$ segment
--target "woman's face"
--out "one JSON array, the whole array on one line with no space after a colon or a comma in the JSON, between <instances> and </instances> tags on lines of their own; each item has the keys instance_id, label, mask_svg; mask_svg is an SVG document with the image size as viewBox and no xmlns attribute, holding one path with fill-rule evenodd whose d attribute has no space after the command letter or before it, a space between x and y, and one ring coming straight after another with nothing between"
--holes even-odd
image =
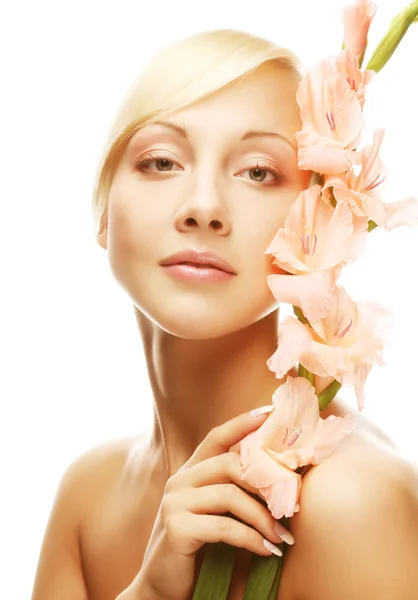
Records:
<instances>
[{"instance_id":1,"label":"woman's face","mask_svg":"<svg viewBox=\"0 0 418 600\"><path fill-rule=\"evenodd\" d=\"M266 283L266 275L281 271L271 264L273 257L264 253L278 229L283 227L290 208L300 191L308 187L310 172L298 170L294 134L301 129L300 113L295 99L298 81L295 75L271 63L266 63L241 81L236 81L190 107L165 115L163 120L187 130L187 137L170 127L156 124L143 126L131 139L113 179L109 197L108 230L97 239L108 250L110 266L115 277L139 310L165 331L185 339L209 339L228 334L253 324L279 306ZM211 251L226 259L237 274L220 283L176 279L159 261L174 253L189 248L200 251ZM269 135L245 135L249 131L271 132ZM148 165L137 165L142 158L150 159Z\"/></svg>"}]
</instances>

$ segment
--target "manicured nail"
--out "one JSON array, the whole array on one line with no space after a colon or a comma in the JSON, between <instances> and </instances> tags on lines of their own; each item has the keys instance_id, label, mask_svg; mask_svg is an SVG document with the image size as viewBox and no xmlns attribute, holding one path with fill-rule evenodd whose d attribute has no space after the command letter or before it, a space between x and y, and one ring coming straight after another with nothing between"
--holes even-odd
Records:
<instances>
[{"instance_id":1,"label":"manicured nail","mask_svg":"<svg viewBox=\"0 0 418 600\"><path fill-rule=\"evenodd\" d=\"M270 404L272 405L268 405L251 410L249 413L250 416L259 416L266 413L270 412L275 408L275 404Z\"/></svg>"},{"instance_id":2,"label":"manicured nail","mask_svg":"<svg viewBox=\"0 0 418 600\"><path fill-rule=\"evenodd\" d=\"M278 556L282 556L283 554L283 552L276 546L269 541L264 538L263 539L263 544L266 549Z\"/></svg>"},{"instance_id":3,"label":"manicured nail","mask_svg":"<svg viewBox=\"0 0 418 600\"><path fill-rule=\"evenodd\" d=\"M295 541L292 535L289 531L285 530L283 530L283 527L277 522L275 522L273 527L275 532L279 535L282 540L290 545L293 545Z\"/></svg>"}]
</instances>

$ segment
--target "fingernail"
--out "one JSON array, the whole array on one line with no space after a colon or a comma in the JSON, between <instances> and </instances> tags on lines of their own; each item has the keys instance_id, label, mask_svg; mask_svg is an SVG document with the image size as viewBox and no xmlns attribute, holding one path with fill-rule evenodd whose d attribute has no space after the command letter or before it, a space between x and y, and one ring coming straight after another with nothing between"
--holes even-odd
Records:
<instances>
[{"instance_id":1,"label":"fingernail","mask_svg":"<svg viewBox=\"0 0 418 600\"><path fill-rule=\"evenodd\" d=\"M266 413L270 412L275 408L275 404L270 404L272 405L268 405L251 410L249 413L250 416L259 416Z\"/></svg>"},{"instance_id":2,"label":"fingernail","mask_svg":"<svg viewBox=\"0 0 418 600\"><path fill-rule=\"evenodd\" d=\"M276 546L269 541L264 538L263 539L263 544L266 549L278 556L282 556L283 554L283 552Z\"/></svg>"},{"instance_id":3,"label":"fingernail","mask_svg":"<svg viewBox=\"0 0 418 600\"><path fill-rule=\"evenodd\" d=\"M280 536L282 540L290 545L293 545L295 541L291 533L290 532L286 530L284 531L282 526L277 522L275 522L273 527L275 532Z\"/></svg>"}]
</instances>

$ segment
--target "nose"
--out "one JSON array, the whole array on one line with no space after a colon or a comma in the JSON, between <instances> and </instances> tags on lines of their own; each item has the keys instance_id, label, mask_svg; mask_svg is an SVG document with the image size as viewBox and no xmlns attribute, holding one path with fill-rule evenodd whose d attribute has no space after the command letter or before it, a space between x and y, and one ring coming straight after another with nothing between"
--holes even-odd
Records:
<instances>
[{"instance_id":1,"label":"nose","mask_svg":"<svg viewBox=\"0 0 418 600\"><path fill-rule=\"evenodd\" d=\"M189 216L183 220L181 227L185 230L198 227L199 228L204 229L206 228L205 224L206 220L199 216L195 216L193 217ZM213 219L208 223L208 228L218 231L221 233L225 233L225 228L223 222L217 219Z\"/></svg>"},{"instance_id":2,"label":"nose","mask_svg":"<svg viewBox=\"0 0 418 600\"><path fill-rule=\"evenodd\" d=\"M208 180L194 191L193 195L189 197L188 201L183 204L176 215L176 227L179 231L186 232L193 230L198 230L202 233L210 230L219 235L224 235L228 234L231 228L231 222L229 213L221 199L215 185L209 185Z\"/></svg>"}]
</instances>

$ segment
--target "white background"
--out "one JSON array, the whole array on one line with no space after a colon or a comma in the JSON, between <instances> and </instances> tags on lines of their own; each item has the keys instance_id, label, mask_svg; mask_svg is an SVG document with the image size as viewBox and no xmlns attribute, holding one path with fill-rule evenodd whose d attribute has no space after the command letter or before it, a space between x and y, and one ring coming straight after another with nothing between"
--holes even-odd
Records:
<instances>
[{"instance_id":1,"label":"white background","mask_svg":"<svg viewBox=\"0 0 418 600\"><path fill-rule=\"evenodd\" d=\"M342 46L341 0L281 0L209 2L184 1L38 2L8 2L0 16L2 72L0 159L1 183L1 306L0 317L1 371L0 375L2 484L0 523L3 550L1 596L10 600L30 597L41 541L58 482L65 468L79 454L101 442L140 431L150 426L152 400L132 305L111 276L106 253L95 241L90 209L95 170L106 135L122 97L143 64L163 45L199 31L223 27L246 30L294 49L308 67ZM387 367L374 367L366 385L366 413L393 438L405 456L418 461L416 367L418 231L403 227L389 234L378 229L371 234L366 254L341 280L355 299L373 299L394 310L397 320L395 341L385 354ZM414 25L369 91L365 112L370 128L387 128L381 154L390 174L387 201L418 195L417 170L417 93L418 24ZM405 6L404 0L379 1L368 47L373 50L394 15ZM354 397L349 390L346 394L356 410Z\"/></svg>"}]
</instances>

